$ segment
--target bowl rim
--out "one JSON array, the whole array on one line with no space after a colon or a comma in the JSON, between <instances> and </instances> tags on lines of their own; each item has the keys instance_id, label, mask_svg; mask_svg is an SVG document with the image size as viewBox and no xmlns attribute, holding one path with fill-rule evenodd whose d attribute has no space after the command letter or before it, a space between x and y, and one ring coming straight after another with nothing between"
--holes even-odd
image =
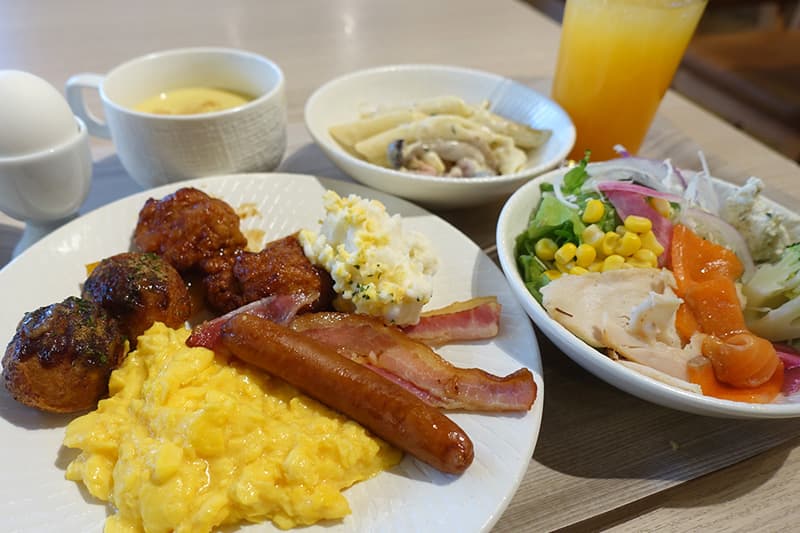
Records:
<instances>
[{"instance_id":1,"label":"bowl rim","mask_svg":"<svg viewBox=\"0 0 800 533\"><path fill-rule=\"evenodd\" d=\"M623 391L645 400L665 407L701 415L731 418L789 418L800 417L800 403L779 403L759 404L720 399L687 391L658 380L617 363L575 335L551 317L539 302L529 293L519 272L514 254L516 237L509 226L512 213L524 210L528 217L540 197L539 186L568 171L569 167L564 166L538 176L512 193L503 206L498 217L495 235L498 259L515 296L539 329L568 357L580 366L600 379ZM729 183L713 176L714 181Z\"/></svg>"},{"instance_id":2,"label":"bowl rim","mask_svg":"<svg viewBox=\"0 0 800 533\"><path fill-rule=\"evenodd\" d=\"M377 66L348 73L332 79L317 88L308 99L304 107L304 120L308 131L315 142L328 152L363 171L380 172L394 177L424 184L451 184L457 187L479 184L503 184L530 179L552 168L567 157L575 142L576 130L573 122L564 109L551 98L520 82L488 71L452 65L420 63L409 63ZM568 120L567 141L556 155L548 160L515 173L495 176L464 178L441 176L432 176L400 171L375 165L351 155L328 136L314 127L312 119L314 108L326 92L339 85L370 76L400 72L431 72L431 71L455 73L489 79L499 84L507 82L518 85L531 93L537 98L556 108Z\"/></svg>"},{"instance_id":3,"label":"bowl rim","mask_svg":"<svg viewBox=\"0 0 800 533\"><path fill-rule=\"evenodd\" d=\"M280 98L286 84L285 74L277 62L259 53L249 50L231 47L219 46L191 46L152 51L126 60L112 67L108 72L99 75L102 81L97 88L102 102L118 112L154 121L189 122L227 117L242 113L258 107L267 102ZM186 56L189 55L204 55L208 56L219 55L237 56L261 63L273 72L276 77L276 82L269 90L242 104L229 108L214 111L181 115L165 115L140 111L128 106L124 106L109 96L105 87L105 80L111 76L136 64L145 62L156 61L173 56Z\"/></svg>"}]
</instances>

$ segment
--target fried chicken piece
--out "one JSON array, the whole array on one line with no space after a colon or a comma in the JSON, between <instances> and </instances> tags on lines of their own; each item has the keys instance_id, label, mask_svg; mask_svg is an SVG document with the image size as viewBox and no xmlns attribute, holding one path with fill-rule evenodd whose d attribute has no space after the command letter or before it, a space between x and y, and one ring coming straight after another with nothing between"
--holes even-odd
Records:
<instances>
[{"instance_id":1,"label":"fried chicken piece","mask_svg":"<svg viewBox=\"0 0 800 533\"><path fill-rule=\"evenodd\" d=\"M94 269L84 284L81 296L85 299L98 303L120 322L121 329L133 346L138 337L156 321L160 321L173 328L181 327L190 316L192 311L191 298L186 285L178 272L164 259L154 253L126 252L102 260Z\"/></svg>"},{"instance_id":2,"label":"fried chicken piece","mask_svg":"<svg viewBox=\"0 0 800 533\"><path fill-rule=\"evenodd\" d=\"M242 294L242 288L234 273L234 267L237 257L244 252L240 252L235 255L215 257L204 262L203 267L205 274L202 278L201 282L205 295L205 300L209 307L218 312L224 313L245 305L246 303Z\"/></svg>"},{"instance_id":3,"label":"fried chicken piece","mask_svg":"<svg viewBox=\"0 0 800 533\"><path fill-rule=\"evenodd\" d=\"M328 309L334 296L332 279L327 271L312 264L305 255L295 234L268 243L261 252L241 252L232 257L216 258L205 263L205 267L207 274L203 281L209 305L219 312L227 312L249 303L271 295L282 294L290 294L301 291L308 293L317 292L321 295L311 306L303 311L316 311Z\"/></svg>"},{"instance_id":4,"label":"fried chicken piece","mask_svg":"<svg viewBox=\"0 0 800 533\"><path fill-rule=\"evenodd\" d=\"M65 413L93 408L108 393L108 382L111 371L119 365L125 356L125 339L116 321L98 304L75 297L70 297L65 300L25 314L5 352L2 362L4 384L13 397L23 404L46 411Z\"/></svg>"},{"instance_id":5,"label":"fried chicken piece","mask_svg":"<svg viewBox=\"0 0 800 533\"><path fill-rule=\"evenodd\" d=\"M181 188L160 200L148 199L140 212L133 238L135 244L140 250L159 254L182 273L192 270L202 269L203 262L212 258L232 255L246 246L247 240L240 230L238 216L232 207L222 200L211 197L196 188Z\"/></svg>"}]
</instances>

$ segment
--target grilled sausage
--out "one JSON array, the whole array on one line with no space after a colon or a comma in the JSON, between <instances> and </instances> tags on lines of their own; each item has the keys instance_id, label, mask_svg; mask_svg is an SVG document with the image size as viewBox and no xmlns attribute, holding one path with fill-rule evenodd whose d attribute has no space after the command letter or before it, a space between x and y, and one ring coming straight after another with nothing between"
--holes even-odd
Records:
<instances>
[{"instance_id":1,"label":"grilled sausage","mask_svg":"<svg viewBox=\"0 0 800 533\"><path fill-rule=\"evenodd\" d=\"M283 379L305 393L332 408L349 416L383 439L442 471L453 474L460 474L471 464L474 455L472 443L464 431L450 419L409 392L374 372L340 355L334 350L286 327L252 315L240 314L228 321L223 328L222 345L237 357Z\"/></svg>"}]
</instances>

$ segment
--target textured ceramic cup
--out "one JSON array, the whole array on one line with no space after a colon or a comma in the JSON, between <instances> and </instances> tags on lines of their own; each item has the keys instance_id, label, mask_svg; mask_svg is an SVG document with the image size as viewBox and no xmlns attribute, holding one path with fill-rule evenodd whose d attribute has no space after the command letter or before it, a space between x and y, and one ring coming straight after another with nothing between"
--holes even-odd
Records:
<instances>
[{"instance_id":1,"label":"textured ceramic cup","mask_svg":"<svg viewBox=\"0 0 800 533\"><path fill-rule=\"evenodd\" d=\"M105 75L87 73L75 75L68 80L66 88L67 99L74 113L83 119L92 135L112 139L123 166L138 183L147 188L192 178L220 174L270 171L278 166L286 148L286 119L285 81L281 69L273 62L257 54L237 49L205 47L169 50L146 55L121 64ZM187 87L212 87L253 95L254 99L241 106L208 113L185 115L163 115L140 112L133 109L141 102L163 92ZM98 90L105 118L96 117L86 106L85 89Z\"/></svg>"}]
</instances>

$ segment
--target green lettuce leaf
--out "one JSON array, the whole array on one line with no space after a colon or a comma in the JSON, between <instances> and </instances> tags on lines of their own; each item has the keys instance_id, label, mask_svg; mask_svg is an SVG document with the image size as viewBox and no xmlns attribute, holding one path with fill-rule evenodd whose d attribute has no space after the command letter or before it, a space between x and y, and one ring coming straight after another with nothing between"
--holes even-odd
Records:
<instances>
[{"instance_id":1,"label":"green lettuce leaf","mask_svg":"<svg viewBox=\"0 0 800 533\"><path fill-rule=\"evenodd\" d=\"M578 193L581 187L589 176L586 168L589 162L590 152L586 150L584 157L577 165L572 168L564 175L562 188L561 189L565 196Z\"/></svg>"}]
</instances>

